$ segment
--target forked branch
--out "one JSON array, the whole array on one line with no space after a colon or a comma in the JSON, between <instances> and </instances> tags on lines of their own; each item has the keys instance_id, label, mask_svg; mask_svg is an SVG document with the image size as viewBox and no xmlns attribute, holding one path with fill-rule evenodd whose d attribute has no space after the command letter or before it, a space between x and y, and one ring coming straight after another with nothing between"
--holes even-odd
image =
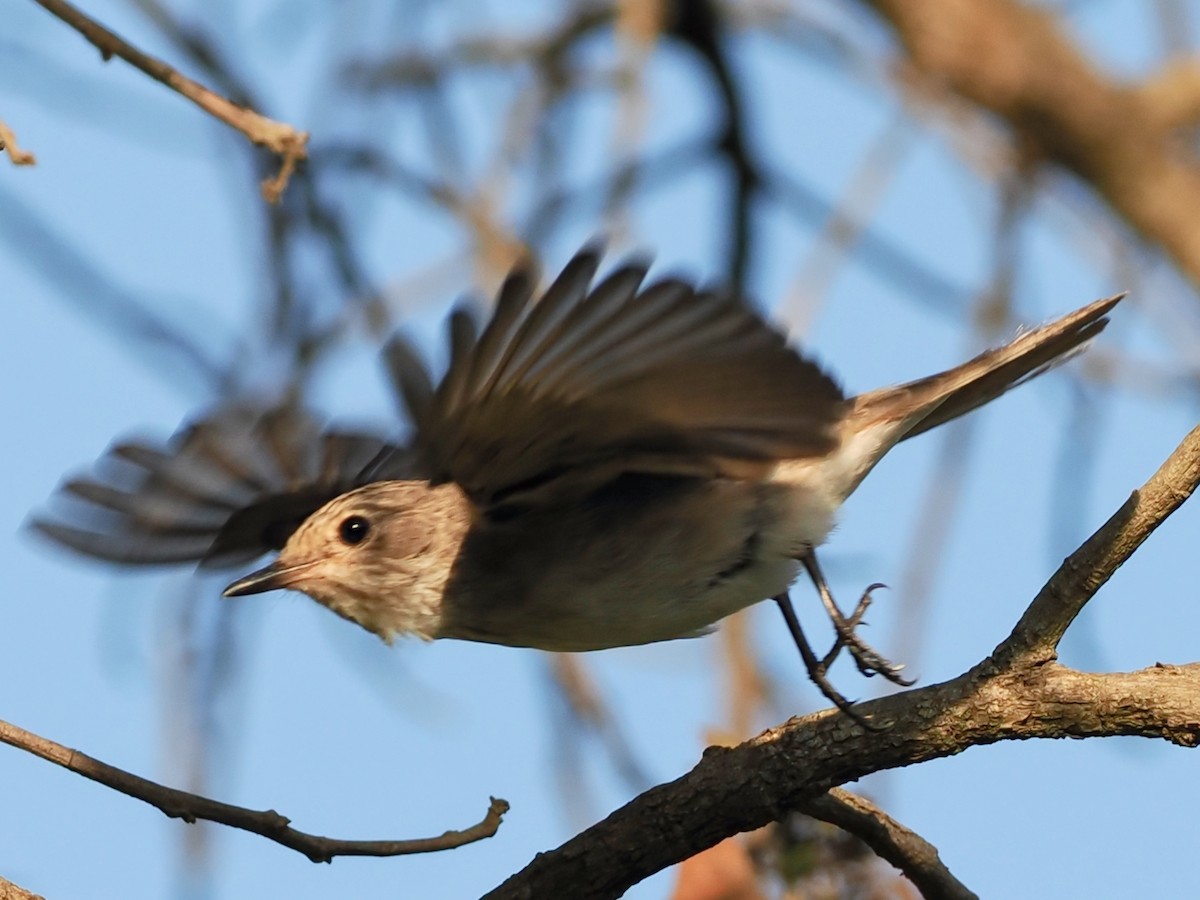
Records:
<instances>
[{"instance_id":1,"label":"forked branch","mask_svg":"<svg viewBox=\"0 0 1200 900\"><path fill-rule=\"evenodd\" d=\"M763 826L818 798L832 788L875 772L957 754L972 747L1012 739L1123 736L1154 737L1187 747L1200 745L1200 663L1178 666L1158 664L1132 673L1093 674L1073 670L1056 663L1052 652L1064 630L1103 583L1200 484L1200 431L1198 427L1113 517L1068 558L1027 609L1013 633L993 654L956 679L860 704L859 711L874 723L889 723L885 733L868 732L842 714L829 710L789 721L733 748L709 748L695 768L680 778L651 789L553 851L544 853L487 896L494 899L538 896L617 897L640 880L734 835Z\"/></svg>"}]
</instances>

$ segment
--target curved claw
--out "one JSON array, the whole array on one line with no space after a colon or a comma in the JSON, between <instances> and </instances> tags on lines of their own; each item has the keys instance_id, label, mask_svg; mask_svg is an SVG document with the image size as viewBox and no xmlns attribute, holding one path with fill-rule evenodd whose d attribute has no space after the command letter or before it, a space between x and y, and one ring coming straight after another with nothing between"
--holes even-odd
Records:
<instances>
[{"instance_id":1,"label":"curved claw","mask_svg":"<svg viewBox=\"0 0 1200 900\"><path fill-rule=\"evenodd\" d=\"M810 678L826 698L857 724L869 731L878 732L886 730L886 726L873 724L855 711L852 703L833 687L827 676L827 662L816 657L804 634L787 594L784 593L773 598L780 608L786 623L800 653Z\"/></svg>"}]
</instances>

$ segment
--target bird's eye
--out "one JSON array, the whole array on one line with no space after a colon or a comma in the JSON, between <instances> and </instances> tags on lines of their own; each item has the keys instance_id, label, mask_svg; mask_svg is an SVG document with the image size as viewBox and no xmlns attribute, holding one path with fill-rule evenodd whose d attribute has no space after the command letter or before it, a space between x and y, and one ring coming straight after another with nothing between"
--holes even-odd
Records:
<instances>
[{"instance_id":1,"label":"bird's eye","mask_svg":"<svg viewBox=\"0 0 1200 900\"><path fill-rule=\"evenodd\" d=\"M342 541L349 545L355 545L360 543L369 535L370 525L367 519L360 515L353 515L342 521L339 527L339 535Z\"/></svg>"}]
</instances>

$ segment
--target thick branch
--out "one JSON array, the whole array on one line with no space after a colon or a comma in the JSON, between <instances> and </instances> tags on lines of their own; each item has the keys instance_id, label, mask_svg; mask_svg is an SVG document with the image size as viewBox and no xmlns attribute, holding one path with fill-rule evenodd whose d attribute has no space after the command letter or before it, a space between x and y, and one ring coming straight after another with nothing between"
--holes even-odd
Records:
<instances>
[{"instance_id":1,"label":"thick branch","mask_svg":"<svg viewBox=\"0 0 1200 900\"><path fill-rule=\"evenodd\" d=\"M942 862L936 848L920 836L892 818L864 797L838 788L833 788L826 794L804 802L798 809L808 815L834 825L857 837L874 850L876 854L903 872L918 889L925 900L978 900L977 896L958 880Z\"/></svg>"},{"instance_id":2,"label":"thick branch","mask_svg":"<svg viewBox=\"0 0 1200 900\"><path fill-rule=\"evenodd\" d=\"M235 103L183 75L165 62L142 52L64 0L36 0L41 6L76 30L98 49L105 61L117 56L190 100L206 112L239 131L255 144L266 147L283 158L279 175L263 183L264 196L273 203L278 200L298 162L306 158L308 133L296 131L292 126L276 121Z\"/></svg>"},{"instance_id":3,"label":"thick branch","mask_svg":"<svg viewBox=\"0 0 1200 900\"><path fill-rule=\"evenodd\" d=\"M167 787L137 776L0 720L0 742L26 751L115 790L154 806L170 817L193 823L199 820L211 821L258 834L301 853L314 862L330 862L335 856L397 856L451 849L491 837L496 833L509 803L492 797L487 815L479 823L461 831L448 831L437 837L401 840L344 840L308 834L291 828L288 819L273 810L260 811L247 809Z\"/></svg>"},{"instance_id":4,"label":"thick branch","mask_svg":"<svg viewBox=\"0 0 1200 900\"><path fill-rule=\"evenodd\" d=\"M857 705L859 714L886 729L871 733L832 710L793 720L735 748L709 748L693 770L677 780L651 789L554 851L543 853L488 896L495 899L540 896L617 897L637 882L736 833L759 828L837 786L879 771L953 755L975 746L1013 739L1119 736L1155 737L1192 748L1200 742L1200 664L1178 667L1158 665L1135 673L1088 674L1061 667L1049 657L1025 651L1056 640L1078 611L1125 558L1193 491L1200 476L1200 429L1194 430L1129 504L1070 557L1030 607L1012 636L995 654L954 680ZM1049 639L1031 631L1036 627L1049 629Z\"/></svg>"},{"instance_id":5,"label":"thick branch","mask_svg":"<svg viewBox=\"0 0 1200 900\"><path fill-rule=\"evenodd\" d=\"M41 895L37 895L1 877L0 878L0 900L45 900Z\"/></svg>"},{"instance_id":6,"label":"thick branch","mask_svg":"<svg viewBox=\"0 0 1200 900\"><path fill-rule=\"evenodd\" d=\"M709 748L693 770L675 781L655 787L553 851L541 855L486 897L494 899L551 896L615 898L639 881L734 834L762 827L833 787L875 772L954 755L975 746L1016 739L1131 735L1162 738L1185 747L1200 743L1200 665L1174 667L1159 666L1133 673L1101 675L1077 672L1052 663L999 676L987 676L977 669L948 682L861 704L856 708L874 721L891 723L884 733L867 732L836 711L826 711L788 722L734 748Z\"/></svg>"},{"instance_id":7,"label":"thick branch","mask_svg":"<svg viewBox=\"0 0 1200 900\"><path fill-rule=\"evenodd\" d=\"M1110 80L1096 69L1061 31L1053 14L1012 0L867 0L894 28L918 71L1006 121L1023 139L1091 184L1119 215L1147 237L1161 244L1193 281L1200 284L1200 229L1195 228L1195 211L1200 205L1200 171L1163 121L1162 103L1147 98L1139 89Z\"/></svg>"}]
</instances>

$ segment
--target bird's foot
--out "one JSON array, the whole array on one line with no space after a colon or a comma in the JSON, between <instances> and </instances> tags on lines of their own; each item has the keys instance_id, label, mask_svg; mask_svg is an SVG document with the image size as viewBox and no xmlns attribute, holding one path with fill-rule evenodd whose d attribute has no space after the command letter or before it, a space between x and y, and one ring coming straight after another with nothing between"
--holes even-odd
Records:
<instances>
[{"instance_id":1,"label":"bird's foot","mask_svg":"<svg viewBox=\"0 0 1200 900\"><path fill-rule=\"evenodd\" d=\"M853 703L845 698L831 683L827 675L827 669L837 654L833 653L823 658L818 658L807 641L791 603L788 595L784 593L774 598L783 613L786 623L800 653L810 678L826 698L851 719L868 731L883 731L884 727L871 722L858 713L853 707Z\"/></svg>"},{"instance_id":2,"label":"bird's foot","mask_svg":"<svg viewBox=\"0 0 1200 900\"><path fill-rule=\"evenodd\" d=\"M830 650L821 661L823 667L827 669L844 648L850 653L860 673L867 677L881 675L890 682L902 686L910 686L916 682L900 675L904 668L903 664L893 663L865 642L856 632L857 627L863 623L863 619L873 599L873 592L887 586L879 582L869 585L863 592L852 614L848 617L842 616L835 604L830 616L837 636Z\"/></svg>"}]
</instances>

